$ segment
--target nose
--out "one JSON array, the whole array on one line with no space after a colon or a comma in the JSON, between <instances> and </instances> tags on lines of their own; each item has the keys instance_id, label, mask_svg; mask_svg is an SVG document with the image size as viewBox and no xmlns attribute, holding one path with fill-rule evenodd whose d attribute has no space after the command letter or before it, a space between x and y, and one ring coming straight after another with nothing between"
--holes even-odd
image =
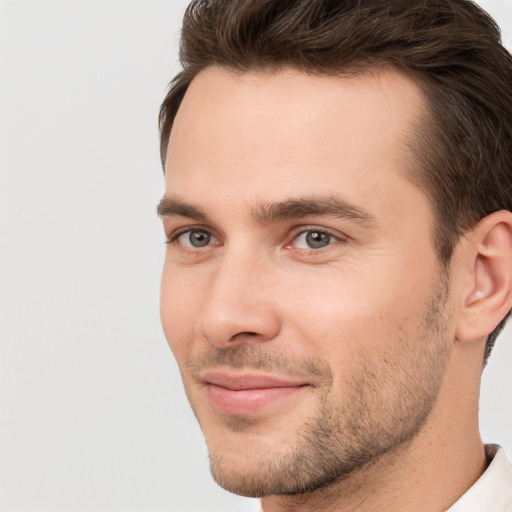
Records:
<instances>
[{"instance_id":1,"label":"nose","mask_svg":"<svg viewBox=\"0 0 512 512\"><path fill-rule=\"evenodd\" d=\"M281 322L275 299L275 279L262 262L257 262L247 258L234 257L220 261L212 272L196 324L196 330L199 335L210 343L220 348L242 344L251 344L269 341L275 338L281 330Z\"/></svg>"}]
</instances>

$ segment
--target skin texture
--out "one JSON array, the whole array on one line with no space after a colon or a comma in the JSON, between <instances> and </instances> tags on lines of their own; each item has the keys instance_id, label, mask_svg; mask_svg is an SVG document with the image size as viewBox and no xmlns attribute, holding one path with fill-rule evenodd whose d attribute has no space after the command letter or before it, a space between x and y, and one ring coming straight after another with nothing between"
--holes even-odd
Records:
<instances>
[{"instance_id":1,"label":"skin texture","mask_svg":"<svg viewBox=\"0 0 512 512\"><path fill-rule=\"evenodd\" d=\"M415 83L394 70L382 70L352 78L309 76L290 69L271 73L237 74L212 67L194 79L182 103L171 134L166 167L166 195L160 206L168 244L162 279L161 314L165 334L182 373L185 390L208 443L213 477L227 490L250 496L263 496L264 511L305 510L446 510L478 477L486 465L477 425L478 388L485 335L500 321L497 305L491 318L483 301L495 292L493 259L478 254L487 245L510 245L509 217L499 215L457 246L450 269L442 269L432 246L433 212L426 195L406 177L412 160L404 141L423 112L424 100ZM204 377L212 370L236 379L261 375L293 383L292 392L241 414L220 410ZM505 312L510 295L504 291L500 306ZM494 228L495 238L484 238Z\"/></svg>"}]
</instances>

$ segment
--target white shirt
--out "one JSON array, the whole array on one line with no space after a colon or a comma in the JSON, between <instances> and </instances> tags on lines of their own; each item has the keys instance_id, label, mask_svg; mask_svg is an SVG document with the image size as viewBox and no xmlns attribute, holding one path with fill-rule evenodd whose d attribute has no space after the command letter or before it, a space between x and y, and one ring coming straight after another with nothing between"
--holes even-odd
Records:
<instances>
[{"instance_id":1,"label":"white shirt","mask_svg":"<svg viewBox=\"0 0 512 512\"><path fill-rule=\"evenodd\" d=\"M512 512L512 466L508 460L503 449L497 445L490 444L485 446L487 458L491 461L487 469L472 487L453 505L445 512Z\"/></svg>"}]
</instances>

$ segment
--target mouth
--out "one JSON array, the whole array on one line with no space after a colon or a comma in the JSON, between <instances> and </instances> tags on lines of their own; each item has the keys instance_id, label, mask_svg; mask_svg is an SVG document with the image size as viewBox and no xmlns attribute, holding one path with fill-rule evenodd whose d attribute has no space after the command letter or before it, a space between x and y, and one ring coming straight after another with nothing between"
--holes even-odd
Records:
<instances>
[{"instance_id":1,"label":"mouth","mask_svg":"<svg viewBox=\"0 0 512 512\"><path fill-rule=\"evenodd\" d=\"M266 411L272 406L287 400L310 387L309 383L286 377L281 377L264 374L241 372L217 371L206 371L202 376L202 380L206 388L209 400L214 409L224 414L233 415L254 415Z\"/></svg>"}]
</instances>

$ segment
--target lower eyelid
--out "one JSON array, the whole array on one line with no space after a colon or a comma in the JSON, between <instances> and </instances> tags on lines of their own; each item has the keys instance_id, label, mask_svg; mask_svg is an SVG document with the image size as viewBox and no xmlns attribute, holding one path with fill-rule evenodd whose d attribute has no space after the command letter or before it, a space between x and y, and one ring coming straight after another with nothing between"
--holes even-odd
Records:
<instances>
[{"instance_id":1,"label":"lower eyelid","mask_svg":"<svg viewBox=\"0 0 512 512\"><path fill-rule=\"evenodd\" d=\"M316 228L306 229L302 228L291 235L288 242L286 242L284 247L290 249L294 248L301 251L318 252L331 246L339 242L346 242L348 238L338 233L334 233L324 229L314 229ZM176 243L187 250L199 250L214 246L219 245L219 239L210 230L199 227L192 227L172 232L166 237L165 244L171 244ZM296 247L294 243L300 236L312 232L317 232L328 236L332 239L325 247L316 248ZM199 247L189 246L179 242L179 238L184 235L195 231L208 233L211 238L209 244L203 247Z\"/></svg>"},{"instance_id":2,"label":"lower eyelid","mask_svg":"<svg viewBox=\"0 0 512 512\"><path fill-rule=\"evenodd\" d=\"M286 243L286 247L291 247L296 240L302 235L313 232L320 233L329 236L332 240L324 248L326 248L338 242L346 242L347 238L339 234L328 231L329 230L312 228L310 229L302 229L291 236L290 241ZM318 251L322 248L313 249L315 248L300 248L300 250Z\"/></svg>"},{"instance_id":3,"label":"lower eyelid","mask_svg":"<svg viewBox=\"0 0 512 512\"><path fill-rule=\"evenodd\" d=\"M222 244L220 241L210 230L201 228L189 228L177 232L171 235L170 239L168 243L177 245L183 252L186 252L192 255L204 253ZM189 235L194 232L207 233L210 237L209 242L203 246L195 246L188 243L180 242L180 238L185 235Z\"/></svg>"}]
</instances>

